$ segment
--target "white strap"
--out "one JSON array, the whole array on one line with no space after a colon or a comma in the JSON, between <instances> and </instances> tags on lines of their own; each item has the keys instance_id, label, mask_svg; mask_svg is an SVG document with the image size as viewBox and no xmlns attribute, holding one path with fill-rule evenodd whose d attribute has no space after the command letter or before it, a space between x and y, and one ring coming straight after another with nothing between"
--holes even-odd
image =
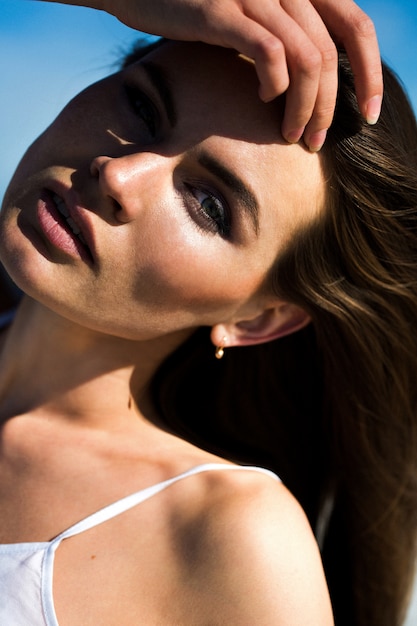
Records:
<instances>
[{"instance_id":1,"label":"white strap","mask_svg":"<svg viewBox=\"0 0 417 626\"><path fill-rule=\"evenodd\" d=\"M52 543L58 543L64 539L83 532L99 524L109 520L139 504L170 486L172 484L189 476L206 471L219 470L248 470L261 472L277 480L280 480L278 476L269 470L254 466L249 466L231 465L216 463L208 463L193 467L187 471L176 476L127 496L103 508L77 523L56 537Z\"/></svg>"}]
</instances>

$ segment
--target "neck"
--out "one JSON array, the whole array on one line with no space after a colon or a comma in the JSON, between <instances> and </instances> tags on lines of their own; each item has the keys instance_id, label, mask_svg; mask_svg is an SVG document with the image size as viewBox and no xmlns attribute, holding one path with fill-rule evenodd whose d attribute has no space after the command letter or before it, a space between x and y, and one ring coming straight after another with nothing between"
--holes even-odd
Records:
<instances>
[{"instance_id":1,"label":"neck","mask_svg":"<svg viewBox=\"0 0 417 626\"><path fill-rule=\"evenodd\" d=\"M152 410L147 398L149 382L160 364L185 338L189 333L179 333L148 341L137 342L91 331L62 318L31 299L24 298L13 323L6 335L0 357L0 420L27 413L37 413L43 415L92 423L102 427L114 427L125 419L132 420L132 413L149 419Z\"/></svg>"}]
</instances>

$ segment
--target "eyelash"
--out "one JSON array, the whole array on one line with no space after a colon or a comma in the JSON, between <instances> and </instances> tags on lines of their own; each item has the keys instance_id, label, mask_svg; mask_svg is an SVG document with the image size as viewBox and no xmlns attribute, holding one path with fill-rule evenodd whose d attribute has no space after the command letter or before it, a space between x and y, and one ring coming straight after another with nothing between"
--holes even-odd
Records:
<instances>
[{"instance_id":1,"label":"eyelash","mask_svg":"<svg viewBox=\"0 0 417 626\"><path fill-rule=\"evenodd\" d=\"M130 107L136 116L137 114L146 126L152 138L156 136L158 117L156 108L150 99L138 88L132 85L124 85L125 93Z\"/></svg>"},{"instance_id":2,"label":"eyelash","mask_svg":"<svg viewBox=\"0 0 417 626\"><path fill-rule=\"evenodd\" d=\"M186 197L185 202L187 210L189 210L194 221L205 230L209 230L212 234L218 234L225 239L230 239L231 233L231 220L230 209L227 203L218 195L204 189L195 187L186 183ZM215 211L220 215L215 217L209 215L208 211L203 208L204 199L198 199L199 193L214 202Z\"/></svg>"}]
</instances>

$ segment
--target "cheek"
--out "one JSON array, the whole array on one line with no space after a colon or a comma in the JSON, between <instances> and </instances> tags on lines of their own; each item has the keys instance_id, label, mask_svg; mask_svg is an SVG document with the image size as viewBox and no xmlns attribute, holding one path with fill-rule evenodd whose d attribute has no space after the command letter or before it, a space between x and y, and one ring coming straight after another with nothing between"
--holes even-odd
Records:
<instances>
[{"instance_id":1,"label":"cheek","mask_svg":"<svg viewBox=\"0 0 417 626\"><path fill-rule=\"evenodd\" d=\"M260 273L249 268L244 255L229 243L216 236L204 234L192 225L178 223L175 228L171 227L167 233L160 224L154 232L158 232L158 238L144 237L145 244L137 250L135 264L138 269L134 283L135 297L141 301L151 303L160 309L175 310L187 310L205 316L218 312L226 313L247 299L259 286Z\"/></svg>"}]
</instances>

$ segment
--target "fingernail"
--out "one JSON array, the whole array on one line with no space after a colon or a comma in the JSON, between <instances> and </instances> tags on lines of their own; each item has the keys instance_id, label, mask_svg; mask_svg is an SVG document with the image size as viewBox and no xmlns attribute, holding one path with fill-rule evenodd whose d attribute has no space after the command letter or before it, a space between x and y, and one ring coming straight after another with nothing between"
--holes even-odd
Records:
<instances>
[{"instance_id":1,"label":"fingernail","mask_svg":"<svg viewBox=\"0 0 417 626\"><path fill-rule=\"evenodd\" d=\"M267 104L268 103L275 99L276 96L277 95L269 91L262 85L261 84L258 91L259 95L259 96L262 101Z\"/></svg>"},{"instance_id":2,"label":"fingernail","mask_svg":"<svg viewBox=\"0 0 417 626\"><path fill-rule=\"evenodd\" d=\"M290 143L298 143L298 142L301 138L304 132L305 128L304 126L303 128L292 130L285 134L285 139Z\"/></svg>"},{"instance_id":3,"label":"fingernail","mask_svg":"<svg viewBox=\"0 0 417 626\"><path fill-rule=\"evenodd\" d=\"M266 104L270 103L271 102L275 99L276 96L274 95L270 95L264 94L266 95L260 95L261 100Z\"/></svg>"},{"instance_id":4,"label":"fingernail","mask_svg":"<svg viewBox=\"0 0 417 626\"><path fill-rule=\"evenodd\" d=\"M381 96L374 96L368 101L366 109L366 120L368 124L373 125L378 121L380 114L381 110L382 100Z\"/></svg>"},{"instance_id":5,"label":"fingernail","mask_svg":"<svg viewBox=\"0 0 417 626\"><path fill-rule=\"evenodd\" d=\"M315 133L311 135L307 143L308 147L311 152L318 152L322 147L325 141L327 133L327 128L326 130L322 130Z\"/></svg>"}]
</instances>

